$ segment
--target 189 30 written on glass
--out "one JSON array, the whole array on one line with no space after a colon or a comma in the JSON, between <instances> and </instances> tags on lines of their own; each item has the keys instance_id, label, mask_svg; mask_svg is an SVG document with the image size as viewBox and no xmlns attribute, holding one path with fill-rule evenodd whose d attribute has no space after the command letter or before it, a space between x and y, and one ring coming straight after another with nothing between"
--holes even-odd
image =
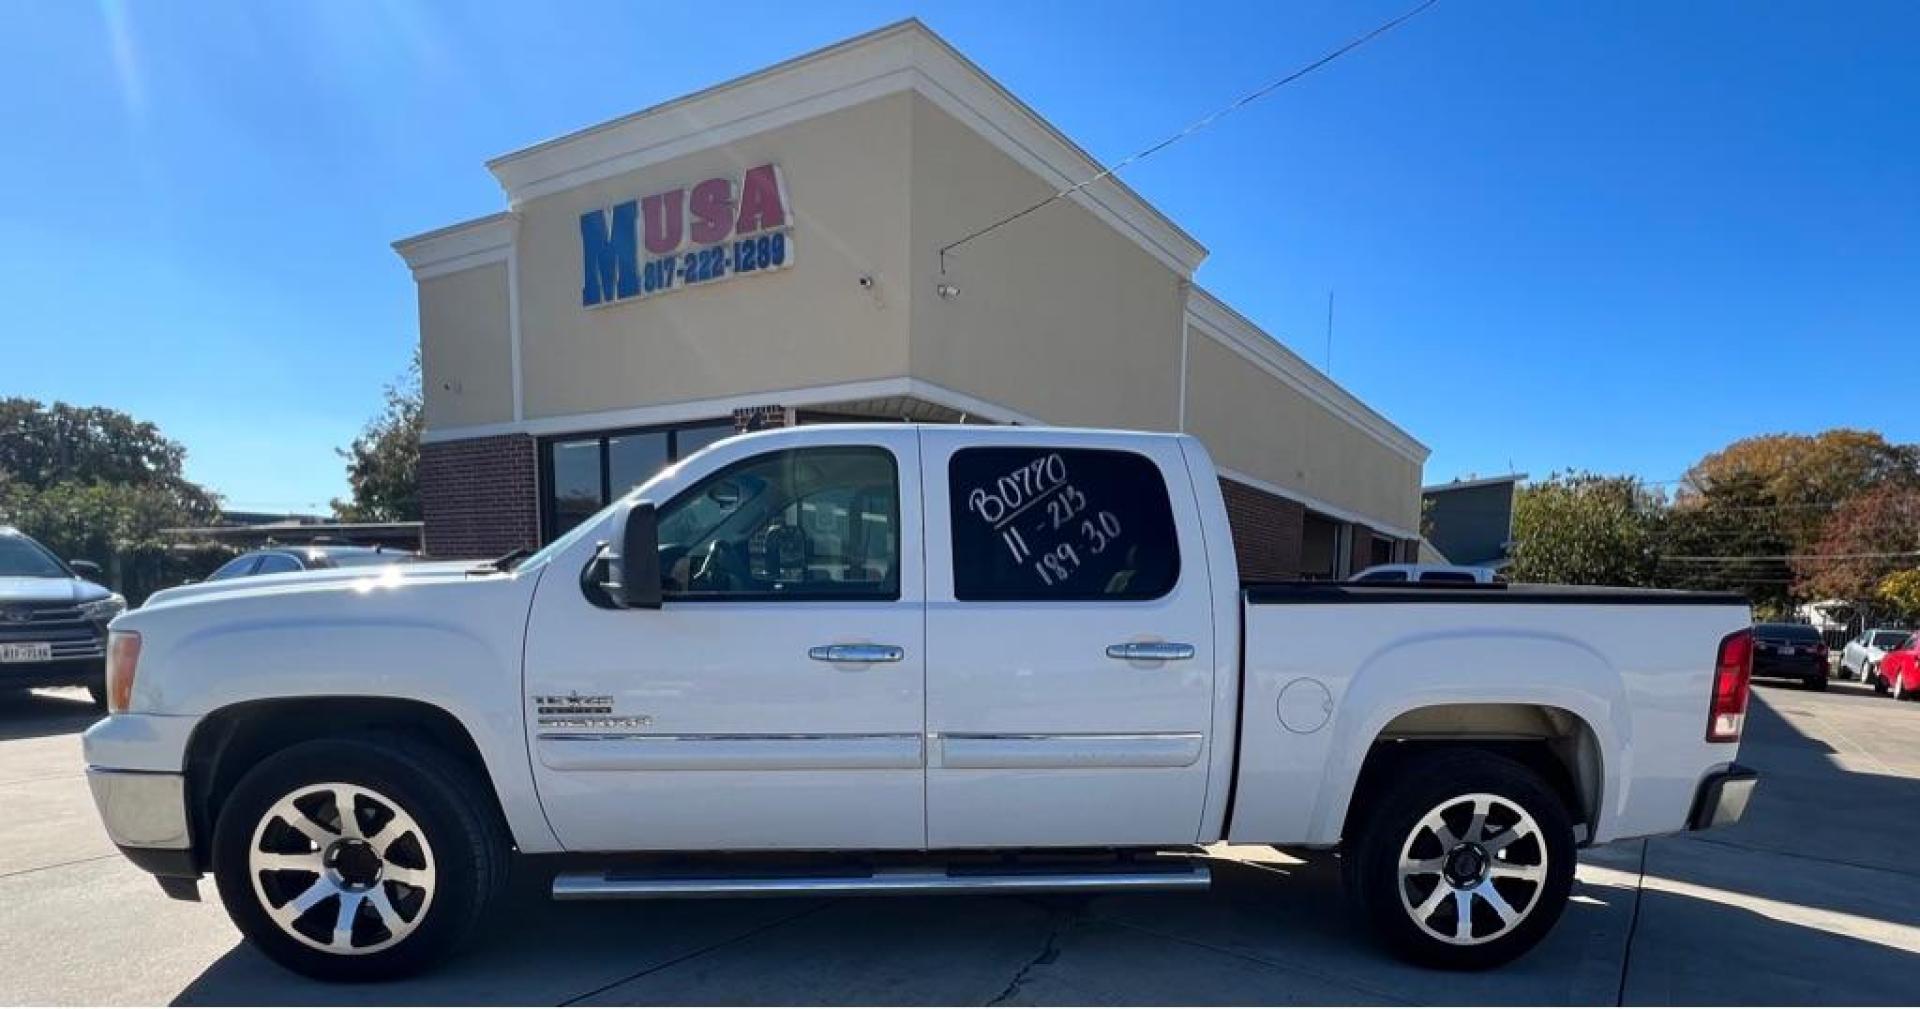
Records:
<instances>
[{"instance_id":1,"label":"189 30 written on glass","mask_svg":"<svg viewBox=\"0 0 1920 1009\"><path fill-rule=\"evenodd\" d=\"M1151 599L1164 595L1178 579L1179 554L1166 486L1155 463L1135 453L1111 450L993 447L955 452L949 465L956 598L969 601L1032 600Z\"/></svg>"}]
</instances>

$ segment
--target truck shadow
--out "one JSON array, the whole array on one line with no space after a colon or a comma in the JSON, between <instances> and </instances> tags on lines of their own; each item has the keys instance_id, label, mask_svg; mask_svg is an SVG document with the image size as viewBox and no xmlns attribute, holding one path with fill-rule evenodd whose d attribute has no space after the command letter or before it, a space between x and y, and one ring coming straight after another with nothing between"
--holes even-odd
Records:
<instances>
[{"instance_id":1,"label":"truck shadow","mask_svg":"<svg viewBox=\"0 0 1920 1009\"><path fill-rule=\"evenodd\" d=\"M1766 775L1744 823L1711 835L1630 843L1587 852L1572 906L1542 946L1506 968L1478 974L1439 973L1407 966L1377 951L1345 914L1336 857L1325 852L1278 856L1237 848L1214 857L1216 885L1210 894L1029 898L921 898L554 905L533 880L516 895L500 928L455 962L428 976L374 987L323 986L280 971L243 943L224 955L178 995L177 1004L381 1003L848 1004L1609 1003L1899 1003L1920 991L1920 874L1900 861L1900 845L1920 823L1920 779L1844 769L1829 748L1774 710L1799 706L1795 698L1768 690L1755 704L1742 759Z\"/></svg>"},{"instance_id":2,"label":"truck shadow","mask_svg":"<svg viewBox=\"0 0 1920 1009\"><path fill-rule=\"evenodd\" d=\"M84 691L76 689L53 690L0 690L0 741L36 738L81 732L102 717L102 713L93 707Z\"/></svg>"}]
</instances>

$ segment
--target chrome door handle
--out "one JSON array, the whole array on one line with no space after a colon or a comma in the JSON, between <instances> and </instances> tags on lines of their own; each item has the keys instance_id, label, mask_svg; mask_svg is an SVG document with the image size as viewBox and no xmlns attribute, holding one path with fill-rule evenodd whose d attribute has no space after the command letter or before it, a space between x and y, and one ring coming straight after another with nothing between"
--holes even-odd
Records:
<instances>
[{"instance_id":1,"label":"chrome door handle","mask_svg":"<svg viewBox=\"0 0 1920 1009\"><path fill-rule=\"evenodd\" d=\"M875 644L837 644L810 647L807 655L811 660L835 663L866 663L899 662L904 658L904 649L898 646Z\"/></svg>"},{"instance_id":2,"label":"chrome door handle","mask_svg":"<svg viewBox=\"0 0 1920 1009\"><path fill-rule=\"evenodd\" d=\"M1170 642L1134 642L1110 645L1106 649L1106 655L1110 658L1129 661L1169 661L1193 659L1196 648L1190 644Z\"/></svg>"}]
</instances>

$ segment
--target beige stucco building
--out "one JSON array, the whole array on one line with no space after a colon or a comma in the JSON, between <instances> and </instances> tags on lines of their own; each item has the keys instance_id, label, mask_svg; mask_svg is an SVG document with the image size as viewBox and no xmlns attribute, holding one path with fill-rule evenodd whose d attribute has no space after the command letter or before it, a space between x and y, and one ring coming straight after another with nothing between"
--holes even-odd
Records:
<instances>
[{"instance_id":1,"label":"beige stucco building","mask_svg":"<svg viewBox=\"0 0 1920 1009\"><path fill-rule=\"evenodd\" d=\"M1102 181L943 256L942 247L1100 171L1095 161L924 26L909 20L707 90L490 161L510 209L395 243L418 282L426 422L421 478L429 551L453 555L496 552L545 541L665 463L740 427L857 418L1096 426L1189 431L1203 438L1222 467L1249 577L1333 576L1373 561L1413 558L1425 447L1191 281L1206 249L1119 181Z\"/></svg>"}]
</instances>

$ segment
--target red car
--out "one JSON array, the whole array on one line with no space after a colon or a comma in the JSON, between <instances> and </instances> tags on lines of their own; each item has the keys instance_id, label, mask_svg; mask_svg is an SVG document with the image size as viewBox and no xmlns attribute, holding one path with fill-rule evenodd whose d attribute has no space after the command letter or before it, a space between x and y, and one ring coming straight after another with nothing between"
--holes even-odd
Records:
<instances>
[{"instance_id":1,"label":"red car","mask_svg":"<svg viewBox=\"0 0 1920 1009\"><path fill-rule=\"evenodd\" d=\"M1891 692L1895 699L1909 698L1920 693L1920 633L1915 633L1896 648L1887 652L1877 667L1873 685L1876 692Z\"/></svg>"}]
</instances>

